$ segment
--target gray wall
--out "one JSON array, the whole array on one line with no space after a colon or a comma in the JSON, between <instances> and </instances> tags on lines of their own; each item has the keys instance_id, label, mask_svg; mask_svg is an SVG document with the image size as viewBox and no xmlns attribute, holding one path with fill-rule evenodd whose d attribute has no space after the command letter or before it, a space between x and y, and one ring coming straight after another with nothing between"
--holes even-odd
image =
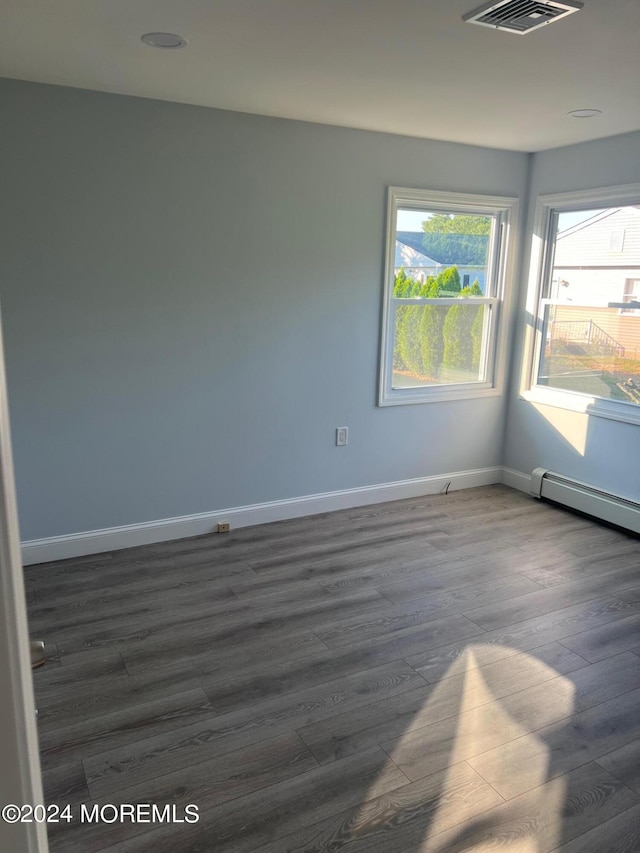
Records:
<instances>
[{"instance_id":1,"label":"gray wall","mask_svg":"<svg viewBox=\"0 0 640 853\"><path fill-rule=\"evenodd\" d=\"M2 189L0 282L22 539L31 539L498 464L502 461L505 400L501 398L378 409L376 405L386 189L388 185L524 196L527 171L526 155L6 80L0 81ZM349 447L334 448L334 427L349 425Z\"/></svg>"},{"instance_id":2,"label":"gray wall","mask_svg":"<svg viewBox=\"0 0 640 853\"><path fill-rule=\"evenodd\" d=\"M522 356L522 330L525 324L525 295L529 259L525 240L521 294L517 322L519 333L513 361L513 381L507 422L505 460L507 466L526 473L539 466L578 478L602 488L640 501L640 444L638 427L593 416L569 413L547 406L535 406L519 398L517 386ZM533 155L529 203L529 232L533 227L533 213L537 195L633 183L640 181L640 133L633 133L589 143L544 152Z\"/></svg>"}]
</instances>

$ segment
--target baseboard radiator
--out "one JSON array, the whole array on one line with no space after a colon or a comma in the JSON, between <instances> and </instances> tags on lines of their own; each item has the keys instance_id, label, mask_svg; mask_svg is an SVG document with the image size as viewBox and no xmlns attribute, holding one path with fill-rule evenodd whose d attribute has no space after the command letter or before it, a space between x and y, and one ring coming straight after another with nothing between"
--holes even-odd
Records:
<instances>
[{"instance_id":1,"label":"baseboard radiator","mask_svg":"<svg viewBox=\"0 0 640 853\"><path fill-rule=\"evenodd\" d=\"M613 494L542 468L535 468L531 476L531 494L536 498L549 500L615 525L640 534L640 503Z\"/></svg>"}]
</instances>

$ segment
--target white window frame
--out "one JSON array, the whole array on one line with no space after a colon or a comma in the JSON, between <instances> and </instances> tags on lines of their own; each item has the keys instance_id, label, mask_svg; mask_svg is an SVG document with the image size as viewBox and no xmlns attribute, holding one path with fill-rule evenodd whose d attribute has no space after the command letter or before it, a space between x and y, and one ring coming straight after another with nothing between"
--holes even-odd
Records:
<instances>
[{"instance_id":1,"label":"white window frame","mask_svg":"<svg viewBox=\"0 0 640 853\"><path fill-rule=\"evenodd\" d=\"M625 281L625 287L622 300L623 303L635 303L640 302L640 294L634 293L634 289L640 291L640 272L638 277L628 278ZM619 314L624 315L639 316L640 309L633 307L629 308L619 308ZM634 287L634 283L639 286Z\"/></svg>"},{"instance_id":2,"label":"white window frame","mask_svg":"<svg viewBox=\"0 0 640 853\"><path fill-rule=\"evenodd\" d=\"M584 413L630 424L640 424L640 406L630 402L612 400L536 384L542 341L545 299L543 295L553 267L555 235L551 232L558 213L640 204L640 183L632 184L553 194L540 195L537 200L534 217L529 278L526 308L527 316L534 319L526 323L523 364L520 385L520 397L526 401Z\"/></svg>"},{"instance_id":3,"label":"white window frame","mask_svg":"<svg viewBox=\"0 0 640 853\"><path fill-rule=\"evenodd\" d=\"M515 254L515 237L517 230L518 198L510 197L389 187L387 202L387 225L378 406L388 406L448 401L501 395L504 391L506 361L508 301L512 288ZM393 295L395 275L395 250L397 213L400 208L493 216L497 219L498 227L490 248L489 266L492 272L492 282L487 277L487 296L470 299L470 304L490 306L484 340L482 358L485 368L486 381L450 384L445 383L422 387L394 389L392 381L393 365L395 311L399 305L446 304L459 304L460 300L455 298L428 299L424 298L396 299Z\"/></svg>"}]
</instances>

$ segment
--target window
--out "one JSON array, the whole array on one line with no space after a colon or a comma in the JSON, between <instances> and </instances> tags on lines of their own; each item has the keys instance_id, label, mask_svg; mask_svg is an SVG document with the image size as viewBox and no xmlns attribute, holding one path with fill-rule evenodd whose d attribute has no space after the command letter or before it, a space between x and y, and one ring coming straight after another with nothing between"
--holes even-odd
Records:
<instances>
[{"instance_id":1,"label":"window","mask_svg":"<svg viewBox=\"0 0 640 853\"><path fill-rule=\"evenodd\" d=\"M638 303L638 307L621 308L621 313L640 316L639 312L640 304L640 278L634 279L627 279L625 283L625 288L623 300L624 304L634 303Z\"/></svg>"},{"instance_id":2,"label":"window","mask_svg":"<svg viewBox=\"0 0 640 853\"><path fill-rule=\"evenodd\" d=\"M537 292L533 312L537 318L534 338L530 351L531 375L529 383L533 399L616 419L640 424L640 311L630 307L640 296L640 185L542 197L539 201L535 234L541 235L539 251L534 252L531 281Z\"/></svg>"},{"instance_id":3,"label":"window","mask_svg":"<svg viewBox=\"0 0 640 853\"><path fill-rule=\"evenodd\" d=\"M467 398L500 393L503 379L503 360L497 356L504 348L504 323L499 329L501 308L505 298L506 262L514 230L516 199L390 188L388 199L387 247L380 376L380 406Z\"/></svg>"}]
</instances>

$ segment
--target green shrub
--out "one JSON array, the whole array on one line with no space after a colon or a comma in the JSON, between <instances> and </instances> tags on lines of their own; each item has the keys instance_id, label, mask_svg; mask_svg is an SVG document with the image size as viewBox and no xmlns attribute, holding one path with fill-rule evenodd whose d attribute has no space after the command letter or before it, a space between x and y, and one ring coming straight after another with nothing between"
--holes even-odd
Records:
<instances>
[{"instance_id":1,"label":"green shrub","mask_svg":"<svg viewBox=\"0 0 640 853\"><path fill-rule=\"evenodd\" d=\"M421 332L420 326L422 306L403 306L403 315L397 326L397 335L399 347L399 357L405 369L418 374L422 374L422 365L420 336Z\"/></svg>"},{"instance_id":2,"label":"green shrub","mask_svg":"<svg viewBox=\"0 0 640 853\"><path fill-rule=\"evenodd\" d=\"M443 330L444 342L443 363L446 367L470 370L478 369L482 341L483 319L484 307L468 302L454 305L449 311ZM461 296L467 297L481 292L480 286L476 279L471 288L466 287L461 290Z\"/></svg>"},{"instance_id":3,"label":"green shrub","mask_svg":"<svg viewBox=\"0 0 640 853\"><path fill-rule=\"evenodd\" d=\"M476 309L476 315L471 327L472 349L472 369L479 370L482 346L485 306L478 306Z\"/></svg>"},{"instance_id":4,"label":"green shrub","mask_svg":"<svg viewBox=\"0 0 640 853\"><path fill-rule=\"evenodd\" d=\"M473 308L467 304L456 304L449 309L443 329L444 344L443 349L443 363L444 367L470 369L473 355L473 348L471 330Z\"/></svg>"},{"instance_id":5,"label":"green shrub","mask_svg":"<svg viewBox=\"0 0 640 853\"><path fill-rule=\"evenodd\" d=\"M453 266L449 267L438 276L438 281L440 290L450 293L457 293L461 292L461 280L457 266Z\"/></svg>"},{"instance_id":6,"label":"green shrub","mask_svg":"<svg viewBox=\"0 0 640 853\"><path fill-rule=\"evenodd\" d=\"M398 370L415 370L409 365L417 363L415 353L417 345L414 340L418 332L414 332L415 320L415 307L402 305L396 309L396 317L393 366ZM423 286L421 282L406 275L404 268L400 268L394 278L394 298L411 298L419 295Z\"/></svg>"}]
</instances>

